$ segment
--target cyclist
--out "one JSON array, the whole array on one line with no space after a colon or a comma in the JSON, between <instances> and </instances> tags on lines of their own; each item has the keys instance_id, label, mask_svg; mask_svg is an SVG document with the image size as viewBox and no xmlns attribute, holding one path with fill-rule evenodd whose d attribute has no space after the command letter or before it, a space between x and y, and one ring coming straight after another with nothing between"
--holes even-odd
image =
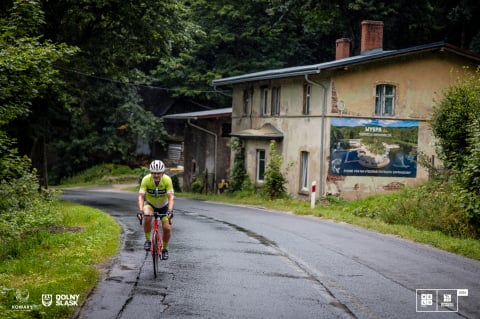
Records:
<instances>
[{"instance_id":1,"label":"cyclist","mask_svg":"<svg viewBox=\"0 0 480 319\"><path fill-rule=\"evenodd\" d=\"M174 200L174 191L171 178L165 174L165 166L163 162L159 160L155 160L151 162L149 169L151 173L142 178L138 196L138 208L143 213L145 218L144 227L144 231L146 239L144 246L144 250L150 250L151 241L152 217L154 211L166 216L161 217L162 231L163 240L162 259L168 259L168 247L171 234L171 220L173 216Z\"/></svg>"}]
</instances>

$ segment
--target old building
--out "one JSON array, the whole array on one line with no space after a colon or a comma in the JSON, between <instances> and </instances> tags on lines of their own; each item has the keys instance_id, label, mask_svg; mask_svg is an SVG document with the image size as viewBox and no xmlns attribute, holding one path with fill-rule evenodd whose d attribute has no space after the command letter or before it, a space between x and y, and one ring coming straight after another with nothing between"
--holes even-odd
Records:
<instances>
[{"instance_id":1,"label":"old building","mask_svg":"<svg viewBox=\"0 0 480 319\"><path fill-rule=\"evenodd\" d=\"M174 122L183 126L183 131L181 136L177 136L177 140L181 140L183 145L182 154L182 163L184 167L182 174L182 189L186 191L191 191L191 185L202 173L205 177L204 182L205 191L216 191L217 186L220 181L228 179L230 160L230 143L231 118L232 108L223 108L210 110L166 115L163 118L167 124Z\"/></svg>"},{"instance_id":2,"label":"old building","mask_svg":"<svg viewBox=\"0 0 480 319\"><path fill-rule=\"evenodd\" d=\"M480 56L442 42L391 51L383 51L383 21L363 21L362 25L361 54L350 57L350 39L337 39L336 60L318 64L265 71L214 80L213 87L232 87L232 135L241 139L243 143L248 174L253 182L260 188L265 180L263 175L268 160L269 142L275 139L277 148L286 163L293 163L288 172L288 192L293 195L302 196L308 195L313 181L317 183L318 196L328 194L339 194L346 198L362 197L370 194L393 190L406 185L418 184L428 179L428 171L416 163L419 152L437 163L433 138L428 124L435 102L441 99L444 90L470 71L475 70L479 63Z\"/></svg>"}]
</instances>

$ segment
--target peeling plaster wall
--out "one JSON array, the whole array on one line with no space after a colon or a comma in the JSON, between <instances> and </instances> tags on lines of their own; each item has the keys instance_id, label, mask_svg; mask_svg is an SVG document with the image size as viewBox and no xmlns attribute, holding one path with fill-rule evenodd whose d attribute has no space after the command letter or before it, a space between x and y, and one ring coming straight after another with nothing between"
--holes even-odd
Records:
<instances>
[{"instance_id":1,"label":"peeling plaster wall","mask_svg":"<svg viewBox=\"0 0 480 319\"><path fill-rule=\"evenodd\" d=\"M457 78L465 75L463 67L468 62L455 56L445 54L440 58L436 55L427 54L421 57L396 59L395 62L381 62L372 64L368 66L352 67L346 70L338 71L332 74L331 81L336 97L331 103L328 112L329 116L370 118L404 120L419 120L418 143L418 151L424 153L430 158L434 157L437 165L441 164L436 157L434 145L435 141L428 124L436 101L441 100L444 90L448 87L454 85ZM351 199L398 189L404 186L411 186L428 180L428 173L424 167L417 166L417 178L347 176L337 177L327 176L327 192L340 195L345 198ZM395 113L393 117L378 117L374 116L375 94L375 88L377 84L390 84L396 86L396 92ZM341 114L334 106L333 102L343 106ZM325 140L330 141L329 129ZM325 149L327 155L329 150Z\"/></svg>"},{"instance_id":2,"label":"peeling plaster wall","mask_svg":"<svg viewBox=\"0 0 480 319\"><path fill-rule=\"evenodd\" d=\"M456 77L464 75L462 67L470 61L447 52L427 53L407 57L399 57L388 62L380 61L333 71L326 71L314 76L309 76L311 80L322 83L326 88L326 115L325 119L323 159L320 158L322 118L323 88L312 84L310 116L302 115L304 77L296 77L266 81L260 81L234 85L232 104L232 132L253 128L259 128L266 123L270 123L285 134L283 140L278 142L284 159L284 166L291 162L295 163L288 171L288 180L287 191L292 195L301 197L309 195L300 190L300 155L302 151L309 152L309 182L322 183L324 193L338 194L345 198L356 198L387 191L395 190L406 185L418 184L428 179L428 172L418 165L416 178L344 176L327 176L330 147L330 118L335 117L371 118L419 121L418 134L418 149L430 157L435 155L433 138L428 124L435 101L441 100L444 89L455 84ZM395 113L393 117L379 117L374 115L375 105L375 92L377 84L391 84L396 86ZM260 116L260 93L261 87L281 87L281 108L279 116ZM261 148L265 149L268 163L269 140L244 139L247 171L252 181L255 182L256 170L256 149ZM243 113L244 101L244 91L247 89L253 92L247 114ZM471 70L476 70L475 66L471 65Z\"/></svg>"}]
</instances>

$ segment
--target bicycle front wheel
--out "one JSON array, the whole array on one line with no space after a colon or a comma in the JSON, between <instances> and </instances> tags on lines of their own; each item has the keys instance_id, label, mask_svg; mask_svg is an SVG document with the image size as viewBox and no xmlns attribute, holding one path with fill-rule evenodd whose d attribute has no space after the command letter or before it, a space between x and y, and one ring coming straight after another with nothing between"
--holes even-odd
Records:
<instances>
[{"instance_id":1,"label":"bicycle front wheel","mask_svg":"<svg viewBox=\"0 0 480 319\"><path fill-rule=\"evenodd\" d=\"M154 234L152 244L153 245L152 250L153 265L154 275L155 279L157 277L159 260L159 234L158 232L154 232Z\"/></svg>"}]
</instances>

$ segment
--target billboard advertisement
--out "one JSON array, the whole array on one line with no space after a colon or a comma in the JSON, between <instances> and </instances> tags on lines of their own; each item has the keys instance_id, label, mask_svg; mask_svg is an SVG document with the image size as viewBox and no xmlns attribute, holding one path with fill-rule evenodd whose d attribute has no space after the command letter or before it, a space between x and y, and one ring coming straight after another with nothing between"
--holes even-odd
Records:
<instances>
[{"instance_id":1,"label":"billboard advertisement","mask_svg":"<svg viewBox=\"0 0 480 319\"><path fill-rule=\"evenodd\" d=\"M417 170L416 164L418 140L418 121L368 119L350 118L331 118L330 145L329 175L338 176L364 176L387 177L400 177L415 178Z\"/></svg>"}]
</instances>

